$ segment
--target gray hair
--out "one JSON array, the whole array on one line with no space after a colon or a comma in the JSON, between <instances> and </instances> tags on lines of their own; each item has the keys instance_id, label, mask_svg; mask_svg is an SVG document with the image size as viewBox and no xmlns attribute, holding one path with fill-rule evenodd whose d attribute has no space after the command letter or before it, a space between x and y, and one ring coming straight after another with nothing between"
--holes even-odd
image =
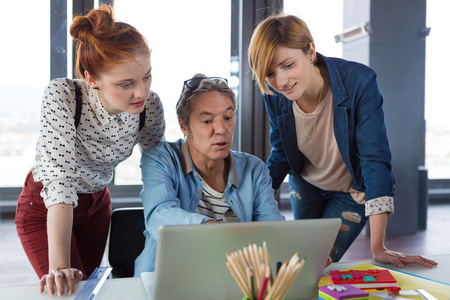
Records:
<instances>
[{"instance_id":1,"label":"gray hair","mask_svg":"<svg viewBox=\"0 0 450 300\"><path fill-rule=\"evenodd\" d=\"M200 96L207 92L214 91L220 92L231 100L233 104L234 112L236 111L237 103L236 96L232 89L228 85L226 80L221 78L215 77L207 77L203 74L198 73L194 75L191 79L184 81L182 93L176 107L177 116L184 124L188 125L189 123L191 111L190 100Z\"/></svg>"}]
</instances>

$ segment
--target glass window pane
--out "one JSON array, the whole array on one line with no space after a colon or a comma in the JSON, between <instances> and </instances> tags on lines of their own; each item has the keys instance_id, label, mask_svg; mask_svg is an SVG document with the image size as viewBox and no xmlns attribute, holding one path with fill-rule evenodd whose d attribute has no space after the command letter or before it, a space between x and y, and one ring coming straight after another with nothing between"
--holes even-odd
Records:
<instances>
[{"instance_id":1,"label":"glass window pane","mask_svg":"<svg viewBox=\"0 0 450 300\"><path fill-rule=\"evenodd\" d=\"M50 1L20 0L20 6L27 9L19 9L20 13L10 13L18 11L18 3L14 1L3 1L0 17L0 28L2 28L2 46L0 50L0 95L0 163L1 167L0 178L0 187L15 187L22 186L26 175L34 162L35 146L39 132L39 121L41 100L44 89L50 79Z\"/></svg>"},{"instance_id":2,"label":"glass window pane","mask_svg":"<svg viewBox=\"0 0 450 300\"><path fill-rule=\"evenodd\" d=\"M448 120L448 116L450 109L450 97L448 93L444 92L448 82L448 78L445 71L450 69L450 61L442 57L450 51L450 45L448 42L448 13L450 10L450 1L430 0L427 3L427 27L431 27L430 35L426 38L426 74L425 97L426 140L426 165L428 168L428 175L430 179L450 179L450 123Z\"/></svg>"},{"instance_id":3,"label":"glass window pane","mask_svg":"<svg viewBox=\"0 0 450 300\"><path fill-rule=\"evenodd\" d=\"M230 77L230 43L231 21L231 0L156 1L134 0L114 0L116 19L130 24L137 28L147 39L152 50L152 72L153 78L151 89L159 95L164 106L166 123L166 141L173 141L183 136L178 124L175 110L175 106L181 92L183 81L191 77L196 73L203 73L208 76ZM115 174L115 184L141 184L139 164L140 154L137 147L131 157L119 165Z\"/></svg>"},{"instance_id":4,"label":"glass window pane","mask_svg":"<svg viewBox=\"0 0 450 300\"><path fill-rule=\"evenodd\" d=\"M314 39L316 47L316 51L326 56L342 58L342 43L336 43L334 37L336 35L342 33L343 23L343 0L318 0L314 1L306 0L284 0L284 13L289 14L296 15L306 22Z\"/></svg>"}]
</instances>

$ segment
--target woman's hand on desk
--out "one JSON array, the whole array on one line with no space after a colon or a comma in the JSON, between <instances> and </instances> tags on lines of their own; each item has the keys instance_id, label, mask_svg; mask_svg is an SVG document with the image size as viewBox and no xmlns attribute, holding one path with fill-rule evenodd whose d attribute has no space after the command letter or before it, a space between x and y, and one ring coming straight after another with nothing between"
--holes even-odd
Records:
<instances>
[{"instance_id":1,"label":"woman's hand on desk","mask_svg":"<svg viewBox=\"0 0 450 300\"><path fill-rule=\"evenodd\" d=\"M389 250L383 246L378 249L372 251L374 261L380 263L391 264L397 267L402 268L406 264L412 264L416 263L425 267L430 268L437 265L436 261L423 257L419 255L411 255Z\"/></svg>"},{"instance_id":2,"label":"woman's hand on desk","mask_svg":"<svg viewBox=\"0 0 450 300\"><path fill-rule=\"evenodd\" d=\"M63 295L65 290L64 283L67 283L68 287L67 294L72 295L75 289L75 285L81 281L83 277L83 273L79 270L74 268L67 268L53 271L48 274L44 275L40 280L39 285L39 292L43 294L45 285L47 285L47 290L49 295L55 295L55 284L56 286L56 294L59 296Z\"/></svg>"},{"instance_id":3,"label":"woman's hand on desk","mask_svg":"<svg viewBox=\"0 0 450 300\"><path fill-rule=\"evenodd\" d=\"M416 263L425 267L430 268L437 265L437 262L423 257L419 255L413 255L405 254L400 252L392 251L386 248L384 244L386 227L388 214L386 213L370 215L370 224L371 246L371 250L373 257L374 261L380 263L391 264L397 267L402 268L406 264L412 264Z\"/></svg>"}]
</instances>

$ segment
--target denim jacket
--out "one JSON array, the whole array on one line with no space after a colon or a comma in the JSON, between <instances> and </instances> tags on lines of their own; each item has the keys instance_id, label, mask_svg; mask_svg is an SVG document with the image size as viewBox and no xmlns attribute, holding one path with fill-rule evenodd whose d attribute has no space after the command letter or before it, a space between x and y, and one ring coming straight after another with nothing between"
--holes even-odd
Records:
<instances>
[{"instance_id":1,"label":"denim jacket","mask_svg":"<svg viewBox=\"0 0 450 300\"><path fill-rule=\"evenodd\" d=\"M143 188L140 195L143 202L146 229L144 233L146 239L144 250L136 260L135 265L135 276L140 276L140 272L154 271L158 231L160 227L166 225L178 225L201 224L212 219L204 215L195 212L202 194L203 183L192 162L189 152L187 143L181 140L171 143L162 141L153 148L144 150L141 159L141 164L143 183ZM244 153L231 151L229 156L230 168L227 184L224 193L226 201L241 222L281 220L285 219L280 213L277 203L274 198L271 178L264 162L254 156Z\"/></svg>"},{"instance_id":2,"label":"denim jacket","mask_svg":"<svg viewBox=\"0 0 450 300\"><path fill-rule=\"evenodd\" d=\"M334 133L341 156L354 181L353 188L366 193L366 201L384 196L393 197L395 180L392 170L390 150L387 137L383 108L383 100L377 84L375 71L365 65L358 63L336 58L329 58L317 53L318 65L326 65L330 82L333 97ZM267 163L273 182L273 187L277 190L288 173L292 175L300 174L303 156L298 147L292 103L288 98L270 88L274 95L265 94L264 99L266 108L270 121L270 141L272 150Z\"/></svg>"}]
</instances>

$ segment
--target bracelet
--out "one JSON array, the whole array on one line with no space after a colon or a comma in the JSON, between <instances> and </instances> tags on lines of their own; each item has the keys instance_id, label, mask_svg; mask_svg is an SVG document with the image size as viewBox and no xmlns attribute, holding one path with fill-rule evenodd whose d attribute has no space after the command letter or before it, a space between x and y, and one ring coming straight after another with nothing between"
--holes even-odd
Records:
<instances>
[{"instance_id":1,"label":"bracelet","mask_svg":"<svg viewBox=\"0 0 450 300\"><path fill-rule=\"evenodd\" d=\"M52 268L51 273L54 273L61 270L66 269L69 267L65 267L61 268L57 267L53 269Z\"/></svg>"}]
</instances>

